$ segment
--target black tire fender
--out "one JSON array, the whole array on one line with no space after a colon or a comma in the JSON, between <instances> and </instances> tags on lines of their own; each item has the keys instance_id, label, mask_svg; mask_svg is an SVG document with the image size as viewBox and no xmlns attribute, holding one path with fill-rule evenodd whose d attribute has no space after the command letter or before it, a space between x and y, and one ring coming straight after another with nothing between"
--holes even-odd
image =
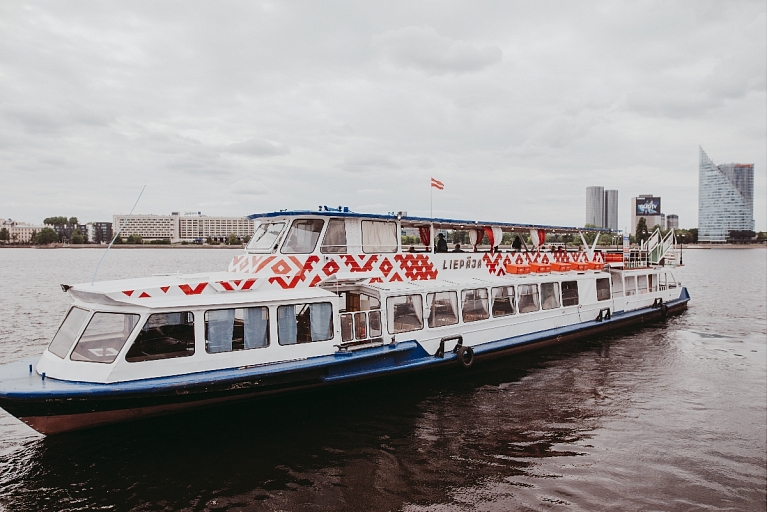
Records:
<instances>
[{"instance_id":1,"label":"black tire fender","mask_svg":"<svg viewBox=\"0 0 768 512\"><path fill-rule=\"evenodd\" d=\"M666 318L668 315L668 307L666 304L662 304L661 307L660 306L662 318Z\"/></svg>"},{"instance_id":2,"label":"black tire fender","mask_svg":"<svg viewBox=\"0 0 768 512\"><path fill-rule=\"evenodd\" d=\"M457 360L460 366L464 368L468 368L472 366L474 359L474 352L472 347L466 346L459 346L456 353L457 355Z\"/></svg>"}]
</instances>

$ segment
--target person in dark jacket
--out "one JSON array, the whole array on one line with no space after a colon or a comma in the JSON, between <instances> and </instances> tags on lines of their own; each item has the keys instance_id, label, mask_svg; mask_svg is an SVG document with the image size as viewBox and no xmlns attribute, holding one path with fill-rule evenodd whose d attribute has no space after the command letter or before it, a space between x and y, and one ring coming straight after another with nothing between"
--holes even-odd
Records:
<instances>
[{"instance_id":1,"label":"person in dark jacket","mask_svg":"<svg viewBox=\"0 0 768 512\"><path fill-rule=\"evenodd\" d=\"M447 242L445 238L444 234L440 233L437 240L435 252L438 253L447 253L448 251Z\"/></svg>"},{"instance_id":2,"label":"person in dark jacket","mask_svg":"<svg viewBox=\"0 0 768 512\"><path fill-rule=\"evenodd\" d=\"M516 235L514 240L512 244L512 249L516 251L520 251L522 247L522 245L521 240L519 235Z\"/></svg>"}]
</instances>

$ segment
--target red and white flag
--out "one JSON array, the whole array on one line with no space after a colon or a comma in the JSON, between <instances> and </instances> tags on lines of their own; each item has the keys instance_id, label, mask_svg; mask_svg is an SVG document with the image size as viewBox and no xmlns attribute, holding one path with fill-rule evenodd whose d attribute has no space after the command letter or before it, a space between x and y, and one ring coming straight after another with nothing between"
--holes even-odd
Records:
<instances>
[{"instance_id":1,"label":"red and white flag","mask_svg":"<svg viewBox=\"0 0 768 512\"><path fill-rule=\"evenodd\" d=\"M437 180L433 178L431 178L431 187L436 188L439 190L443 190L444 188L444 184L440 181Z\"/></svg>"}]
</instances>

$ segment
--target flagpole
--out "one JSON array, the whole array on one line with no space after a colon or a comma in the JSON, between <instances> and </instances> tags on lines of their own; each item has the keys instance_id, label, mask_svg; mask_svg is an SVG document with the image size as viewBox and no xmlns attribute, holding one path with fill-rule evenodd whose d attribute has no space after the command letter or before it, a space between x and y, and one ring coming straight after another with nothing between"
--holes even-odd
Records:
<instances>
[{"instance_id":1,"label":"flagpole","mask_svg":"<svg viewBox=\"0 0 768 512\"><path fill-rule=\"evenodd\" d=\"M433 209L432 196L433 192L432 190L434 187L433 188L432 183L430 180L430 219L434 218L433 217Z\"/></svg>"}]
</instances>

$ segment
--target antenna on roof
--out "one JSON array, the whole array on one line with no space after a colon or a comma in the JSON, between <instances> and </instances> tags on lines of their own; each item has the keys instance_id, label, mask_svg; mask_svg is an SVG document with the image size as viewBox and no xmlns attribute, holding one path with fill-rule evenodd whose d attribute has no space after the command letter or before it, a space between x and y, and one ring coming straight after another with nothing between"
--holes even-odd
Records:
<instances>
[{"instance_id":1,"label":"antenna on roof","mask_svg":"<svg viewBox=\"0 0 768 512\"><path fill-rule=\"evenodd\" d=\"M125 225L130 218L136 206L146 187L145 184L131 210L126 218L123 222L118 231L114 236L105 252L102 256L98 263L93 276L92 280L91 285L94 283L99 267L106 255L109 250L119 235Z\"/></svg>"}]
</instances>

